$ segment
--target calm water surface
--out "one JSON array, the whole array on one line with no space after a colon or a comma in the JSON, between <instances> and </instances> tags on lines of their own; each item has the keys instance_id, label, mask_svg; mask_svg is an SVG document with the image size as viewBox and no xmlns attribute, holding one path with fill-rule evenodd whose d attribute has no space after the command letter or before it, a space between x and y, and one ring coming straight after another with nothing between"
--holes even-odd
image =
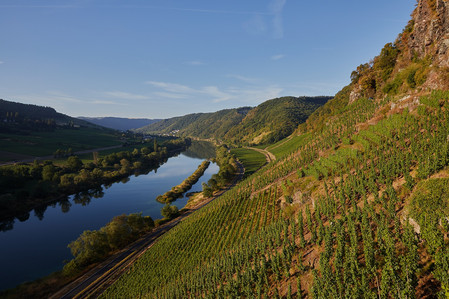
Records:
<instances>
[{"instance_id":1,"label":"calm water surface","mask_svg":"<svg viewBox=\"0 0 449 299\"><path fill-rule=\"evenodd\" d=\"M74 240L85 230L96 230L103 226L116 215L142 212L143 215L148 215L155 219L161 218L160 209L164 206L155 200L157 196L166 192L192 174L203 160L182 155L171 158L155 172L155 170L145 175L131 176L127 183L119 182L103 188L103 196L99 198L88 198L84 201L71 196L67 202L47 207L43 214L32 212L28 220L23 222L16 220L13 229L5 232L0 232L0 289L10 288L20 283L36 279L49 274L62 268L64 260L68 260L72 257L67 245ZM218 173L218 166L212 163L205 173L190 191L200 191L202 182L207 182L213 174ZM188 198L181 198L172 203L181 209L186 203Z\"/></svg>"}]
</instances>

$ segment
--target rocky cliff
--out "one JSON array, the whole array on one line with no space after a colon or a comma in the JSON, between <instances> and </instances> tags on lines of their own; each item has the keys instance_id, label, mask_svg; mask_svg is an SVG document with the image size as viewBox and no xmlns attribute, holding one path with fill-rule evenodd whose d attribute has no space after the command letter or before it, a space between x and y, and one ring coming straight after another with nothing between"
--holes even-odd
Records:
<instances>
[{"instance_id":1,"label":"rocky cliff","mask_svg":"<svg viewBox=\"0 0 449 299\"><path fill-rule=\"evenodd\" d=\"M413 29L408 42L408 46L411 56L417 55L421 58L429 55L433 58L433 62L438 66L447 67L449 66L449 2L446 0L420 0L418 3L416 8L412 15Z\"/></svg>"},{"instance_id":2,"label":"rocky cliff","mask_svg":"<svg viewBox=\"0 0 449 299\"><path fill-rule=\"evenodd\" d=\"M351 90L349 98L349 104L363 97L380 99L387 95L404 95L422 91L427 92L437 89L447 90L449 86L449 0L419 0L408 24L403 31L393 43L386 44L379 55L370 62L359 66L351 75Z\"/></svg>"}]
</instances>

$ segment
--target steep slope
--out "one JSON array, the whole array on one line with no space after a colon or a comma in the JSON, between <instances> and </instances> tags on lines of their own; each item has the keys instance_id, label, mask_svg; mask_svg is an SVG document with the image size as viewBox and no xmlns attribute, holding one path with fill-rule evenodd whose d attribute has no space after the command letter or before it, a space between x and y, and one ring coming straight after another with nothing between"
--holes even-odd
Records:
<instances>
[{"instance_id":1,"label":"steep slope","mask_svg":"<svg viewBox=\"0 0 449 299\"><path fill-rule=\"evenodd\" d=\"M78 118L100 126L117 130L123 131L140 128L147 125L160 121L160 119L133 118L106 117L82 117L78 117Z\"/></svg>"},{"instance_id":2,"label":"steep slope","mask_svg":"<svg viewBox=\"0 0 449 299\"><path fill-rule=\"evenodd\" d=\"M254 108L247 107L223 110L213 113L198 113L164 120L136 130L137 132L157 134L168 134L172 133L183 136L187 136L207 139L212 138L218 140L239 144L265 144L279 140L289 135L294 131L298 124L304 122L311 113L330 99L330 97L284 97L267 101Z\"/></svg>"},{"instance_id":3,"label":"steep slope","mask_svg":"<svg viewBox=\"0 0 449 299\"><path fill-rule=\"evenodd\" d=\"M273 143L286 137L294 131L300 123L304 122L312 112L325 103L332 97L326 97L285 97L273 99L265 102L252 109L239 125L231 128L224 138L224 139L233 143L245 143L253 145Z\"/></svg>"},{"instance_id":4,"label":"steep slope","mask_svg":"<svg viewBox=\"0 0 449 299\"><path fill-rule=\"evenodd\" d=\"M287 142L294 141L296 150L270 164L241 183L231 192L219 198L172 230L148 251L129 272L104 293L103 297L145 296L149 298L227 297L264 298L292 297L331 298L424 298L447 297L449 290L449 224L448 220L449 140L449 93L445 78L447 55L439 50L445 42L445 34L441 34L448 5L448 1L420 0L412 16L412 20L394 44L387 44L372 64L362 65L352 75L352 82L310 117ZM424 51L415 53L407 41L411 38Z\"/></svg>"}]
</instances>

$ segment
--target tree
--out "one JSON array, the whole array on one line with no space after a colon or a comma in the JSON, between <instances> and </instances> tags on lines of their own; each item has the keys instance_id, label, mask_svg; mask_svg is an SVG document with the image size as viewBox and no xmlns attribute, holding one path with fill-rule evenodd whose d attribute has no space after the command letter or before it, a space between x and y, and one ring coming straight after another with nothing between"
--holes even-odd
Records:
<instances>
[{"instance_id":1,"label":"tree","mask_svg":"<svg viewBox=\"0 0 449 299\"><path fill-rule=\"evenodd\" d=\"M107 254L110 249L108 243L107 237L105 233L100 231L88 231L83 232L78 239L70 243L68 246L70 249L72 254L75 258L77 264L81 266L97 261Z\"/></svg>"},{"instance_id":2,"label":"tree","mask_svg":"<svg viewBox=\"0 0 449 299\"><path fill-rule=\"evenodd\" d=\"M164 218L171 219L175 217L179 212L178 208L175 206L169 205L171 204L167 204L161 209L161 213Z\"/></svg>"},{"instance_id":3,"label":"tree","mask_svg":"<svg viewBox=\"0 0 449 299\"><path fill-rule=\"evenodd\" d=\"M142 155L146 155L150 153L150 151L148 147L142 147L140 151Z\"/></svg>"},{"instance_id":4,"label":"tree","mask_svg":"<svg viewBox=\"0 0 449 299\"><path fill-rule=\"evenodd\" d=\"M47 165L43 167L42 174L42 179L45 181L49 181L53 180L53 179L55 172L55 167L52 165Z\"/></svg>"},{"instance_id":5,"label":"tree","mask_svg":"<svg viewBox=\"0 0 449 299\"><path fill-rule=\"evenodd\" d=\"M207 184L203 182L202 184L203 196L206 197L212 197L213 195L213 189L207 185Z\"/></svg>"},{"instance_id":6,"label":"tree","mask_svg":"<svg viewBox=\"0 0 449 299\"><path fill-rule=\"evenodd\" d=\"M80 160L78 156L70 156L67 160L67 164L68 168L69 168L73 171L77 171L81 169L83 165L82 161Z\"/></svg>"},{"instance_id":7,"label":"tree","mask_svg":"<svg viewBox=\"0 0 449 299\"><path fill-rule=\"evenodd\" d=\"M120 160L121 169L120 171L125 174L130 172L130 166L131 166L129 161L126 159L124 158Z\"/></svg>"},{"instance_id":8,"label":"tree","mask_svg":"<svg viewBox=\"0 0 449 299\"><path fill-rule=\"evenodd\" d=\"M93 160L94 164L98 165L96 164L98 164L99 155L97 151L94 151L93 154Z\"/></svg>"},{"instance_id":9,"label":"tree","mask_svg":"<svg viewBox=\"0 0 449 299\"><path fill-rule=\"evenodd\" d=\"M132 230L128 223L128 217L125 215L120 215L115 217L114 217L112 221L107 224L102 230L106 233L108 242L112 249L118 249L127 244L131 238Z\"/></svg>"}]
</instances>

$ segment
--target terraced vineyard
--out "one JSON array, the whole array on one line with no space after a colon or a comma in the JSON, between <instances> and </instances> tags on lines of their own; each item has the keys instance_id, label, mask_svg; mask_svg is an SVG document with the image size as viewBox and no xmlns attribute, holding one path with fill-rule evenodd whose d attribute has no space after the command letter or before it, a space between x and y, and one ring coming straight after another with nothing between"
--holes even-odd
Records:
<instances>
[{"instance_id":1,"label":"terraced vineyard","mask_svg":"<svg viewBox=\"0 0 449 299\"><path fill-rule=\"evenodd\" d=\"M220 198L177 227L158 242L133 268L130 272L103 294L105 298L127 296L157 298L193 297L273 297L310 296L316 298L379 296L408 297L434 296L449 285L447 240L448 226L441 218L449 213L447 208L434 217L437 207L409 213L410 203L423 202L423 196L434 197L436 202L447 202L447 195L443 195L448 177L449 145L449 93L435 92L419 99L419 104L410 112L405 100L386 100L378 102L362 100L351 105L317 134L307 143L298 142L298 151L270 164L246 180L230 193ZM349 119L350 115L357 115L356 120ZM415 233L419 226L421 230L420 236ZM429 184L427 179L436 175Z\"/></svg>"}]
</instances>

